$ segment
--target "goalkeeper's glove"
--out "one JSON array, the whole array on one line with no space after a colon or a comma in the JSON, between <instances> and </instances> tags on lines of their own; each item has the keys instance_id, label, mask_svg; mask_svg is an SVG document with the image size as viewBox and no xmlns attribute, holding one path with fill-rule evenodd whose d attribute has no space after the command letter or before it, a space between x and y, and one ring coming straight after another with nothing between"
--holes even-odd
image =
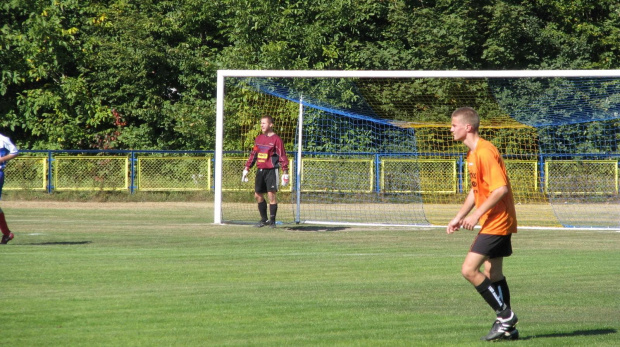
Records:
<instances>
[{"instance_id":1,"label":"goalkeeper's glove","mask_svg":"<svg viewBox=\"0 0 620 347\"><path fill-rule=\"evenodd\" d=\"M287 186L289 182L289 175L287 174L283 174L282 176L282 180L281 185L283 186Z\"/></svg>"},{"instance_id":2,"label":"goalkeeper's glove","mask_svg":"<svg viewBox=\"0 0 620 347\"><path fill-rule=\"evenodd\" d=\"M248 172L248 171L249 170L245 169L244 168L241 180L243 182L248 182L248 176L247 178Z\"/></svg>"}]
</instances>

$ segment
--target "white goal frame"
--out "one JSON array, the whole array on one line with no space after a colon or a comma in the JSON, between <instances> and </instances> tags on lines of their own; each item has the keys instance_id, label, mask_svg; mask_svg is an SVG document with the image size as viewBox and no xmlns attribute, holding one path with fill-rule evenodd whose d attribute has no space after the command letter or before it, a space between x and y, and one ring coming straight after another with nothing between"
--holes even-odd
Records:
<instances>
[{"instance_id":1,"label":"white goal frame","mask_svg":"<svg viewBox=\"0 0 620 347\"><path fill-rule=\"evenodd\" d=\"M222 162L223 148L225 79L229 77L240 78L244 77L283 78L289 77L294 78L528 78L544 78L563 77L567 78L592 77L609 77L620 78L620 70L460 70L426 71L382 70L368 70L364 71L358 70L217 70L216 110L216 132L214 174L214 193L213 216L214 224L223 224L222 219ZM610 231L609 227L600 230ZM592 230L598 228L582 228Z\"/></svg>"}]
</instances>

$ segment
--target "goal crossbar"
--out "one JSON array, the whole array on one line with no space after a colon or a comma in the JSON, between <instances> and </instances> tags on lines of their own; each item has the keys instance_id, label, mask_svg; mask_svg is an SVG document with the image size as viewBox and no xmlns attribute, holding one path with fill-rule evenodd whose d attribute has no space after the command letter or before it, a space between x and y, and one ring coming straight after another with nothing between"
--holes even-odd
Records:
<instances>
[{"instance_id":1,"label":"goal crossbar","mask_svg":"<svg viewBox=\"0 0 620 347\"><path fill-rule=\"evenodd\" d=\"M218 70L218 77L271 77L275 78L280 77L314 78L515 78L538 77L550 78L553 77L620 77L620 70L445 70L441 71L403 70Z\"/></svg>"}]
</instances>

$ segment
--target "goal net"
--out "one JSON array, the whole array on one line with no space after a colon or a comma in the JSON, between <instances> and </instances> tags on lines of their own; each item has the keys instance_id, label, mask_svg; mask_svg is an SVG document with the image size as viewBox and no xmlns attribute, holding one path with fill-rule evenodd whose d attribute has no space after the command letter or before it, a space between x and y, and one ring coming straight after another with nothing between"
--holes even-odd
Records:
<instances>
[{"instance_id":1,"label":"goal net","mask_svg":"<svg viewBox=\"0 0 620 347\"><path fill-rule=\"evenodd\" d=\"M463 164L468 149L461 143L454 141L450 132L450 115L457 107L472 106L481 116L481 136L496 145L504 157L517 206L517 216L521 227L555 227L620 228L620 200L618 192L618 159L620 155L620 73L613 71L446 71L442 72L384 71L241 71L223 70L218 73L218 98L214 217L215 223L255 223L260 218L254 197L253 168L247 183L241 181L241 173L260 128L260 117L268 115L274 117L275 131L283 140L290 160L291 184L278 192L278 221L284 223L443 226L456 214L469 190L467 166Z\"/></svg>"}]
</instances>

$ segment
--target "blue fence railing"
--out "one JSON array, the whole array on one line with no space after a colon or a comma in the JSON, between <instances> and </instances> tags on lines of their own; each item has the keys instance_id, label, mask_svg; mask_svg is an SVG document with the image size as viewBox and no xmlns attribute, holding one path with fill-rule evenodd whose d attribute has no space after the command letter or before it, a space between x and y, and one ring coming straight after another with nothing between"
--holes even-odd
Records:
<instances>
[{"instance_id":1,"label":"blue fence railing","mask_svg":"<svg viewBox=\"0 0 620 347\"><path fill-rule=\"evenodd\" d=\"M38 160L35 165L21 165L9 164L7 171L11 170L11 177L5 187L9 189L33 189L28 181L37 180L43 183L34 185L35 189L51 192L61 190L125 190L133 194L139 190L213 190L213 178L214 151L120 150L20 150L21 156L14 161L29 159ZM455 193L461 193L467 189L465 154L422 153L418 154L404 153L345 153L331 154L311 152L303 152L303 159L321 156L358 157L365 157L374 162L374 172L371 187L378 194L384 185L382 162L392 158L421 157L431 161L435 158L450 159L456 164L455 183ZM535 154L528 156L505 156L506 161L523 160L536 167L537 174L527 179L534 180L537 191L543 194L548 186L546 181L550 176L548 172L550 161L574 160L576 162L592 160L615 161L615 189L618 190L618 165L620 154L593 153L573 155L559 154ZM242 157L248 154L240 151L228 151L223 154L227 157ZM585 166L593 164L587 162ZM569 165L566 170L571 170ZM45 179L40 178L45 174Z\"/></svg>"}]
</instances>

